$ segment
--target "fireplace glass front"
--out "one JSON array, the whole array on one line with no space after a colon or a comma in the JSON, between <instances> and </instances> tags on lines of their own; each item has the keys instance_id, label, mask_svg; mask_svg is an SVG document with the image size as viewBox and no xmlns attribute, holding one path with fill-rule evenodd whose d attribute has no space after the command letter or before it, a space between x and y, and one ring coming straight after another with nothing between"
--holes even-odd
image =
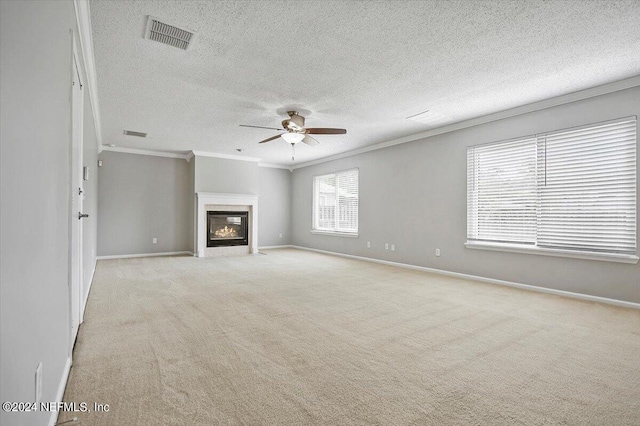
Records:
<instances>
[{"instance_id":1,"label":"fireplace glass front","mask_svg":"<svg viewBox=\"0 0 640 426\"><path fill-rule=\"evenodd\" d=\"M207 228L208 234L207 243L207 247L231 246L248 245L248 212L214 211L207 211Z\"/></svg>"}]
</instances>

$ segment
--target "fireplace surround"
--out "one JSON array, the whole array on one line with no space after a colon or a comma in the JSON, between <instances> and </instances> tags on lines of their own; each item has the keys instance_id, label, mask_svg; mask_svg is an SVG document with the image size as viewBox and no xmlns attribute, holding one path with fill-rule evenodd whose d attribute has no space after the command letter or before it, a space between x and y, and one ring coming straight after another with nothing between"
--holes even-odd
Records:
<instances>
[{"instance_id":1,"label":"fireplace surround","mask_svg":"<svg viewBox=\"0 0 640 426\"><path fill-rule=\"evenodd\" d=\"M239 194L196 192L196 203L197 207L195 220L196 246L196 255L199 257L220 256L230 256L254 253L258 253L258 196L253 194ZM246 224L247 224L247 245L227 246L208 246L208 211L217 212L221 211L234 212L243 212L247 214ZM229 231L230 226L227 223L227 231L223 231L221 235Z\"/></svg>"}]
</instances>

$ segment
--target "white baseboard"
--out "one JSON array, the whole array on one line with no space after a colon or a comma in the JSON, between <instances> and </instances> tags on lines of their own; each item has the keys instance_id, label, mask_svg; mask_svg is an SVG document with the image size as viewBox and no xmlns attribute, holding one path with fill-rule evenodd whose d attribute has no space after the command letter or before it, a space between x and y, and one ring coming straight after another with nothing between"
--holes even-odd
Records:
<instances>
[{"instance_id":1,"label":"white baseboard","mask_svg":"<svg viewBox=\"0 0 640 426\"><path fill-rule=\"evenodd\" d=\"M277 249L284 248L292 248L295 246L289 245L275 245L273 246L268 246L258 247L258 250Z\"/></svg>"},{"instance_id":2,"label":"white baseboard","mask_svg":"<svg viewBox=\"0 0 640 426\"><path fill-rule=\"evenodd\" d=\"M189 251L177 251L175 252L149 253L139 254L114 255L104 256L97 256L97 260L121 259L128 258L153 257L162 256L188 255L193 256L193 253Z\"/></svg>"},{"instance_id":3,"label":"white baseboard","mask_svg":"<svg viewBox=\"0 0 640 426\"><path fill-rule=\"evenodd\" d=\"M597 302L634 309L640 309L640 303L637 303L614 299L548 288L507 281L489 278L466 274L431 268L365 257L299 246L293 245L290 247L299 249L354 259L415 270L434 273L459 278L488 283L518 288L531 291L551 294L583 300Z\"/></svg>"},{"instance_id":4,"label":"white baseboard","mask_svg":"<svg viewBox=\"0 0 640 426\"><path fill-rule=\"evenodd\" d=\"M70 371L72 360L69 356L66 361L57 392L55 398L55 402L62 402L64 394ZM48 425L51 426L55 426L57 421L59 412L57 411L52 411L50 417Z\"/></svg>"}]
</instances>

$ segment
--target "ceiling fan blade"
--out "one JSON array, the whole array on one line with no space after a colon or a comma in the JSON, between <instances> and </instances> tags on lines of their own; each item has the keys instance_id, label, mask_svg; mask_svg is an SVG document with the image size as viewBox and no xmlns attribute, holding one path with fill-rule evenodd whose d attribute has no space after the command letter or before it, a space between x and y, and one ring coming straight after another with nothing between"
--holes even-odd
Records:
<instances>
[{"instance_id":1,"label":"ceiling fan blade","mask_svg":"<svg viewBox=\"0 0 640 426\"><path fill-rule=\"evenodd\" d=\"M280 131L285 129L280 128L266 127L262 126L244 125L243 126L242 124L238 126L243 127L255 128L266 129L275 130Z\"/></svg>"},{"instance_id":2,"label":"ceiling fan blade","mask_svg":"<svg viewBox=\"0 0 640 426\"><path fill-rule=\"evenodd\" d=\"M319 143L317 140L308 135L304 135L306 136L302 139L302 142L306 144L311 146L318 145Z\"/></svg>"},{"instance_id":3,"label":"ceiling fan blade","mask_svg":"<svg viewBox=\"0 0 640 426\"><path fill-rule=\"evenodd\" d=\"M263 143L271 141L276 139L280 137L282 135L277 135L272 137L271 137L261 141L258 143Z\"/></svg>"},{"instance_id":4,"label":"ceiling fan blade","mask_svg":"<svg viewBox=\"0 0 640 426\"><path fill-rule=\"evenodd\" d=\"M330 128L307 128L306 131L307 134L345 134L347 133L346 129Z\"/></svg>"}]
</instances>

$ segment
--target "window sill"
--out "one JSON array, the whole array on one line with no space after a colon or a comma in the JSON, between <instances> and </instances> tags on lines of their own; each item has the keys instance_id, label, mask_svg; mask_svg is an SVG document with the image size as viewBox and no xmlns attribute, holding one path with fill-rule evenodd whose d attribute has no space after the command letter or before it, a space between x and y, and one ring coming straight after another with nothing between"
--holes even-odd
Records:
<instances>
[{"instance_id":1,"label":"window sill","mask_svg":"<svg viewBox=\"0 0 640 426\"><path fill-rule=\"evenodd\" d=\"M547 256L566 257L581 259L603 261L623 263L637 264L640 257L632 255L600 253L558 249L551 249L536 247L528 247L515 244L479 242L474 241L470 242L465 243L465 248L495 251L510 252L529 254L534 254Z\"/></svg>"},{"instance_id":2,"label":"window sill","mask_svg":"<svg viewBox=\"0 0 640 426\"><path fill-rule=\"evenodd\" d=\"M347 237L358 238L360 234L356 233L341 232L335 231L315 230L311 230L311 233L314 234L325 235L334 236Z\"/></svg>"}]
</instances>

